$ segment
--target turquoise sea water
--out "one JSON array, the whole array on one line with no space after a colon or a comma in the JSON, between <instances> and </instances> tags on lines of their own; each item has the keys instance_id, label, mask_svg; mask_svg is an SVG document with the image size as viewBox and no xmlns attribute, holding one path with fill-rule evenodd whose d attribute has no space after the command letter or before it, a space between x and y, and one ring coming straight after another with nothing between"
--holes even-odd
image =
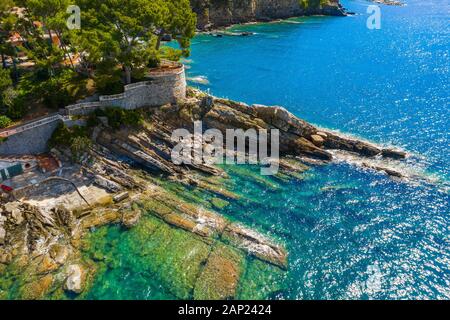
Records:
<instances>
[{"instance_id":1,"label":"turquoise sea water","mask_svg":"<svg viewBox=\"0 0 450 320\"><path fill-rule=\"evenodd\" d=\"M232 203L221 212L234 220L243 222L284 242L289 252L289 267L285 276L277 280L279 290L265 297L276 299L385 299L450 298L450 217L448 183L450 175L450 117L449 79L450 57L449 2L409 0L406 7L382 7L382 30L366 29L366 9L370 2L347 0L343 4L358 15L346 18L326 17L313 17L293 19L288 22L240 26L233 29L256 32L254 36L216 38L206 35L198 36L194 41L189 72L190 77L207 77L209 84L199 86L215 95L251 103L282 105L298 116L318 125L356 135L379 143L399 146L413 153L407 169L429 179L418 183L402 183L377 173L362 170L344 162L314 168L307 173L303 181L282 182L274 180L275 188L254 181L238 171L231 170L234 191L243 195L243 200ZM172 298L155 275L143 273L132 232L122 232L116 227L102 231L107 239L115 240L117 244L103 250L114 250L116 262L97 278L89 298Z\"/></svg>"},{"instance_id":2,"label":"turquoise sea water","mask_svg":"<svg viewBox=\"0 0 450 320\"><path fill-rule=\"evenodd\" d=\"M295 19L289 22L234 27L235 31L242 30L256 32L252 37L224 37L198 36L193 46L190 77L205 76L210 84L201 86L216 95L251 103L282 105L295 114L315 124L353 134L379 143L399 146L415 154L409 168L436 177L440 182L416 186L392 181L384 176L360 170L350 165L338 164L314 169L304 182L284 186L283 193L261 190L250 182L242 181L244 187L241 192L252 195L260 205L229 209L229 214L243 221L266 229L287 240L290 253L290 272L279 298L450 298L450 214L448 184L450 173L450 54L450 2L446 0L429 1L409 0L406 7L381 6L382 30L366 29L368 1L342 1L356 16L346 18L314 17Z\"/></svg>"}]
</instances>

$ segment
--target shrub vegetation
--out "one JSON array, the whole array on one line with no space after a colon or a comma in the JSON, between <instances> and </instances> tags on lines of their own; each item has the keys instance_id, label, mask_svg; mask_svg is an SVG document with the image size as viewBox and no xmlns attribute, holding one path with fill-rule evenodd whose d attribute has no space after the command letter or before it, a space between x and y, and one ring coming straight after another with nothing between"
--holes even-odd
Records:
<instances>
[{"instance_id":1,"label":"shrub vegetation","mask_svg":"<svg viewBox=\"0 0 450 320\"><path fill-rule=\"evenodd\" d=\"M111 127L115 129L119 129L123 125L134 126L138 126L142 124L143 118L142 113L138 110L126 110L121 108L115 107L110 107L103 109L99 109L95 112L97 116L104 116L108 118L108 123Z\"/></svg>"},{"instance_id":2,"label":"shrub vegetation","mask_svg":"<svg viewBox=\"0 0 450 320\"><path fill-rule=\"evenodd\" d=\"M0 129L8 127L12 122L11 119L6 116L2 115L0 115Z\"/></svg>"}]
</instances>

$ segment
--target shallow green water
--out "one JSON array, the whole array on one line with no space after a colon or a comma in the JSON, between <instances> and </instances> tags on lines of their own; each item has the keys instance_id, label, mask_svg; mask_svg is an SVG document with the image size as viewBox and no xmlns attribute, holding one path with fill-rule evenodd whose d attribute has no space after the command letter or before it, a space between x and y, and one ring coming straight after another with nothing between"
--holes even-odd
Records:
<instances>
[{"instance_id":1,"label":"shallow green water","mask_svg":"<svg viewBox=\"0 0 450 320\"><path fill-rule=\"evenodd\" d=\"M90 244L89 249L84 252L86 258L93 259L98 267L98 274L88 294L82 298L93 299L193 299L195 294L200 295L199 290L195 291L199 275L212 249L218 245L205 242L202 238L191 233L172 227L152 216L145 216L140 222L138 226L130 230L125 230L120 226L107 226L93 232L88 240ZM242 252L229 248L242 257L242 274L236 296L242 299L267 298L269 294L277 289L284 274L279 268L247 256Z\"/></svg>"}]
</instances>

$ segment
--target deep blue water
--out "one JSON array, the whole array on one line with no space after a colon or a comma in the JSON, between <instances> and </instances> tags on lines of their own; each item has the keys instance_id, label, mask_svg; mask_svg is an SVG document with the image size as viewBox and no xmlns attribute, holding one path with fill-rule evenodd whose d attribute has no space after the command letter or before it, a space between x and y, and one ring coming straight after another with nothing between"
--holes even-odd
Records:
<instances>
[{"instance_id":1,"label":"deep blue water","mask_svg":"<svg viewBox=\"0 0 450 320\"><path fill-rule=\"evenodd\" d=\"M366 28L368 1L342 1L356 15L348 18L326 17L313 17L294 19L289 22L240 26L233 29L256 32L254 36L216 38L206 35L198 36L194 41L189 72L190 77L206 76L210 84L199 86L215 95L251 103L283 106L295 114L315 124L353 134L378 143L399 146L414 154L408 166L423 176L433 176L436 182L413 184L394 181L383 175L362 170L343 162L311 169L304 181L281 184L279 190L268 190L241 176L233 176L237 190L252 201L248 203L235 203L224 212L230 216L269 233L285 242L290 253L289 268L283 288L275 298L357 298L394 299L415 298L450 298L450 229L448 179L450 175L450 116L449 78L450 56L449 1L429 1L409 0L406 7L382 6L382 30L370 30Z\"/></svg>"}]
</instances>

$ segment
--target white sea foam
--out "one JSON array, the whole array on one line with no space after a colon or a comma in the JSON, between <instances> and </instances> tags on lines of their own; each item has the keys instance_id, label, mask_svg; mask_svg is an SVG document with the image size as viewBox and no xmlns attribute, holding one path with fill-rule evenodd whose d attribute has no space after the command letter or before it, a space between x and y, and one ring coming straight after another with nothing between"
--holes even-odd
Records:
<instances>
[{"instance_id":1,"label":"white sea foam","mask_svg":"<svg viewBox=\"0 0 450 320\"><path fill-rule=\"evenodd\" d=\"M284 22L282 23L295 24L302 24L305 22L293 20L285 20L281 22Z\"/></svg>"},{"instance_id":2,"label":"white sea foam","mask_svg":"<svg viewBox=\"0 0 450 320\"><path fill-rule=\"evenodd\" d=\"M209 85L210 83L207 77L205 76L196 76L194 77L189 77L187 80L191 82L205 85Z\"/></svg>"},{"instance_id":3,"label":"white sea foam","mask_svg":"<svg viewBox=\"0 0 450 320\"><path fill-rule=\"evenodd\" d=\"M399 173L402 177L397 179L413 185L426 184L434 185L439 187L441 192L448 193L450 189L449 183L440 177L434 174L427 172L427 165L418 158L414 157L404 160L397 160L385 158L381 156L370 158L362 157L357 154L340 150L328 150L333 156L335 162L348 163L364 170L380 171L381 172L385 170Z\"/></svg>"}]
</instances>

